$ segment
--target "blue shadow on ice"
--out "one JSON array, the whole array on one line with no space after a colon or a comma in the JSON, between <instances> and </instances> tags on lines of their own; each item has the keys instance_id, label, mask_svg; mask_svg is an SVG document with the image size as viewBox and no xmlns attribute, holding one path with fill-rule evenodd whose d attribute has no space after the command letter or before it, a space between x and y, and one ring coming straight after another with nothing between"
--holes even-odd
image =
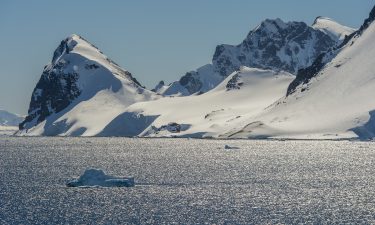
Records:
<instances>
[{"instance_id":1,"label":"blue shadow on ice","mask_svg":"<svg viewBox=\"0 0 375 225\"><path fill-rule=\"evenodd\" d=\"M370 118L368 122L362 126L356 127L351 129L358 137L361 140L370 140L374 138L375 136L375 110L369 112L370 116Z\"/></svg>"}]
</instances>

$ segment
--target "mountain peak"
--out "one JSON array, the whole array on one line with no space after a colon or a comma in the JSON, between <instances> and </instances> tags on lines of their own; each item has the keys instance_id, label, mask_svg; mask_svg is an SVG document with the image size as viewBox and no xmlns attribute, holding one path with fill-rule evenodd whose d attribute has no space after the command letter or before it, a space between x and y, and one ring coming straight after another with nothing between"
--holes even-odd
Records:
<instances>
[{"instance_id":1,"label":"mountain peak","mask_svg":"<svg viewBox=\"0 0 375 225\"><path fill-rule=\"evenodd\" d=\"M61 41L61 42L57 49L55 50L52 61L53 64L57 62L61 57L63 55L68 54L72 52L78 53L86 57L90 56L96 56L103 55L100 57L105 57L101 51L95 46L81 36L80 36L76 34L72 34L68 36L68 37Z\"/></svg>"},{"instance_id":2,"label":"mountain peak","mask_svg":"<svg viewBox=\"0 0 375 225\"><path fill-rule=\"evenodd\" d=\"M81 39L81 36L76 34L72 34L68 36L67 39L73 39L71 40L77 39Z\"/></svg>"},{"instance_id":3,"label":"mountain peak","mask_svg":"<svg viewBox=\"0 0 375 225\"><path fill-rule=\"evenodd\" d=\"M222 44L217 46L214 53L211 64L185 74L179 81L173 82L163 94L166 95L188 95L206 92L214 88L228 76L234 72L239 70L242 66L279 71L283 70L296 75L299 69L305 68L311 65L319 55L340 43L337 38L333 38L325 32L314 28L303 22L285 22L278 18L275 19L267 19L263 21L256 27L250 31L242 43L235 45Z\"/></svg>"},{"instance_id":4,"label":"mountain peak","mask_svg":"<svg viewBox=\"0 0 375 225\"><path fill-rule=\"evenodd\" d=\"M320 16L318 16L314 21L313 26L318 23L322 21L334 21L334 20L328 17Z\"/></svg>"},{"instance_id":5,"label":"mountain peak","mask_svg":"<svg viewBox=\"0 0 375 225\"><path fill-rule=\"evenodd\" d=\"M354 32L355 32L355 29L340 24L332 19L327 17L320 16L315 19L315 20L312 26L314 29L319 30L328 35L334 40L338 42L342 42L345 38L347 36L348 36Z\"/></svg>"},{"instance_id":6,"label":"mountain peak","mask_svg":"<svg viewBox=\"0 0 375 225\"><path fill-rule=\"evenodd\" d=\"M75 107L78 103L90 100L99 93L106 92L110 93L108 98L115 102L120 100L120 106L135 102L141 99L150 99L154 94L147 90L132 76L131 73L123 69L105 55L95 46L77 34L72 34L63 40L54 52L51 63L45 66L39 81L33 91L27 116L23 123L20 124L20 130L29 129L50 118L51 121L55 120L58 116L64 114L70 108ZM61 132L66 130L66 128L61 128Z\"/></svg>"},{"instance_id":7,"label":"mountain peak","mask_svg":"<svg viewBox=\"0 0 375 225\"><path fill-rule=\"evenodd\" d=\"M219 45L216 49L213 59L213 63L216 72L220 73L221 76L225 77L234 71L238 70L240 66L257 67L255 68L282 70L296 74L299 69L304 68L312 64L316 57L330 48L336 45L337 41L325 33L313 28L302 22L285 22L280 19L266 19L257 27L248 34L246 38L241 44L236 46L224 45Z\"/></svg>"},{"instance_id":8,"label":"mountain peak","mask_svg":"<svg viewBox=\"0 0 375 225\"><path fill-rule=\"evenodd\" d=\"M261 22L261 24L252 31L255 31L260 29L262 30L266 30L275 33L279 31L280 29L284 29L289 25L279 18L275 18L277 19L267 19Z\"/></svg>"}]
</instances>

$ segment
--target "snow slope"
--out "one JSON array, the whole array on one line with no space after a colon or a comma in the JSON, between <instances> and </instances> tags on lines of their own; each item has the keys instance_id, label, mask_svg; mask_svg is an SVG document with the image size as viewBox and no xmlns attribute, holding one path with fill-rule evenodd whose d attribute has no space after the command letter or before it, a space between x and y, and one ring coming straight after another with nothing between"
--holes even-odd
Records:
<instances>
[{"instance_id":1,"label":"snow slope","mask_svg":"<svg viewBox=\"0 0 375 225\"><path fill-rule=\"evenodd\" d=\"M242 67L240 71L234 73L228 77L214 89L201 95L181 97L167 97L154 101L137 103L132 105L112 123L104 129L103 135L108 136L129 136L129 134L147 137L169 137L173 136L208 137L216 137L227 129L228 125L237 123L241 118L256 115L261 112L268 106L284 95L289 84L295 77L287 72L276 72L269 70L265 70ZM130 123L134 126L132 128L126 125Z\"/></svg>"},{"instance_id":2,"label":"snow slope","mask_svg":"<svg viewBox=\"0 0 375 225\"><path fill-rule=\"evenodd\" d=\"M342 25L335 21L329 18L325 17L317 17L312 27L315 29L321 30L323 32L329 35L332 39L338 41L336 42L340 42L344 40L346 36L348 36L357 30L343 25Z\"/></svg>"},{"instance_id":3,"label":"snow slope","mask_svg":"<svg viewBox=\"0 0 375 225\"><path fill-rule=\"evenodd\" d=\"M260 115L247 117L244 121L246 125L239 128L230 130L226 133L226 137L240 138L257 137L284 137L291 138L324 139L353 138L367 139L375 137L375 74L374 70L375 60L375 17L375 7L362 28L351 37L342 48L328 55L331 60L307 82L302 83L287 97L277 102L270 108Z\"/></svg>"},{"instance_id":4,"label":"snow slope","mask_svg":"<svg viewBox=\"0 0 375 225\"><path fill-rule=\"evenodd\" d=\"M158 98L155 93L147 90L140 85L132 76L129 72L121 68L107 57L101 51L81 37L77 35L72 35L61 42L60 46L56 50L52 62L46 66L40 79L33 93L29 109L29 114L21 126L22 130L17 135L45 135L92 136L97 135L103 128L130 105L136 102L152 100Z\"/></svg>"}]
</instances>

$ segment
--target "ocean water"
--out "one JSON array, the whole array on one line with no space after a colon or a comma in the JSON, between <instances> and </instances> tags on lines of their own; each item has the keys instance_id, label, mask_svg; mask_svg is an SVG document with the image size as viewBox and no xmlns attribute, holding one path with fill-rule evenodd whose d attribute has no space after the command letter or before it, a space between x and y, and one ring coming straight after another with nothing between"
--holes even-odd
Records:
<instances>
[{"instance_id":1,"label":"ocean water","mask_svg":"<svg viewBox=\"0 0 375 225\"><path fill-rule=\"evenodd\" d=\"M30 138L0 137L0 224L280 224L346 224L375 224L375 143L366 142L304 141L276 141L159 139L99 138ZM118 176L131 176L135 178L136 186L129 188L67 188L66 182L82 174L86 168L99 168L105 170L108 174ZM224 149L225 144L240 149Z\"/></svg>"}]
</instances>

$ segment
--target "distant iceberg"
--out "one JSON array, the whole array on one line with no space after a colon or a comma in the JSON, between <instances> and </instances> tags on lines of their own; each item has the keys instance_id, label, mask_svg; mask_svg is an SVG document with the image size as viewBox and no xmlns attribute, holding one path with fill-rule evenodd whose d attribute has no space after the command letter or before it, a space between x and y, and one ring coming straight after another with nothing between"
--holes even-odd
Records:
<instances>
[{"instance_id":1,"label":"distant iceberg","mask_svg":"<svg viewBox=\"0 0 375 225\"><path fill-rule=\"evenodd\" d=\"M228 150L235 149L241 149L239 147L231 146L227 145L226 144L224 148Z\"/></svg>"},{"instance_id":2,"label":"distant iceberg","mask_svg":"<svg viewBox=\"0 0 375 225\"><path fill-rule=\"evenodd\" d=\"M92 186L109 187L131 187L135 186L134 179L134 178L115 177L113 176L106 175L104 171L99 169L88 169L77 179L76 179L69 181L66 185L69 187L88 187Z\"/></svg>"}]
</instances>

